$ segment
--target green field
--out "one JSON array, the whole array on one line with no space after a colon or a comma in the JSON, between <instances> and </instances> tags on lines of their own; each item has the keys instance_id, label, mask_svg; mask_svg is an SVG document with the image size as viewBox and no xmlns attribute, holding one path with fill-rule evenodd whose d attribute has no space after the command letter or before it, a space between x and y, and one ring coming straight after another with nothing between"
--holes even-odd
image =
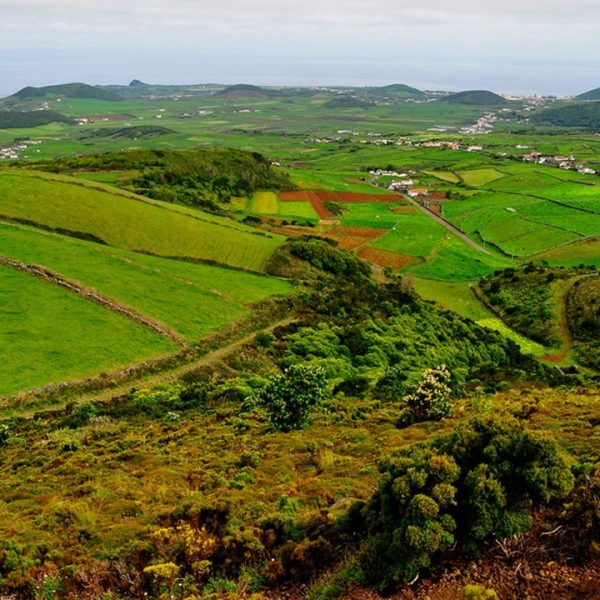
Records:
<instances>
[{"instance_id":1,"label":"green field","mask_svg":"<svg viewBox=\"0 0 600 600\"><path fill-rule=\"evenodd\" d=\"M170 353L177 349L175 344L147 328L40 279L0 266L0 394L10 394L53 383L57 383L117 369L136 361Z\"/></svg>"},{"instance_id":2,"label":"green field","mask_svg":"<svg viewBox=\"0 0 600 600\"><path fill-rule=\"evenodd\" d=\"M236 319L250 314L249 304L258 302L273 294L285 294L291 292L291 286L286 282L272 278L214 266L178 261L139 254L41 231L32 228L0 222L0 245L4 256L31 264L42 264L63 276L78 282L128 306L176 331L192 343L211 332L220 330Z\"/></svg>"},{"instance_id":3,"label":"green field","mask_svg":"<svg viewBox=\"0 0 600 600\"><path fill-rule=\"evenodd\" d=\"M259 232L235 222L187 208L134 197L116 192L112 193L104 189L77 184L77 180L60 179L28 172L13 172L1 171L0 176L0 216L28 221L38 225L92 236L112 246L164 256L185 257L210 260L233 266L260 271L272 253L283 241L283 237Z\"/></svg>"},{"instance_id":4,"label":"green field","mask_svg":"<svg viewBox=\"0 0 600 600\"><path fill-rule=\"evenodd\" d=\"M504 174L494 169L474 169L476 170L462 171L458 171L457 174L468 187L478 187L504 177Z\"/></svg>"},{"instance_id":5,"label":"green field","mask_svg":"<svg viewBox=\"0 0 600 600\"><path fill-rule=\"evenodd\" d=\"M414 215L400 215L391 209L396 205L392 202L375 202L371 203L352 203L344 204L344 214L339 218L343 226L385 229L391 229L405 216L410 217Z\"/></svg>"},{"instance_id":6,"label":"green field","mask_svg":"<svg viewBox=\"0 0 600 600\"><path fill-rule=\"evenodd\" d=\"M308 200L304 201L281 201L277 193L269 191L257 191L248 199L235 199L233 202L235 209L253 214L292 219L304 219L318 222L319 218L316 212Z\"/></svg>"}]
</instances>

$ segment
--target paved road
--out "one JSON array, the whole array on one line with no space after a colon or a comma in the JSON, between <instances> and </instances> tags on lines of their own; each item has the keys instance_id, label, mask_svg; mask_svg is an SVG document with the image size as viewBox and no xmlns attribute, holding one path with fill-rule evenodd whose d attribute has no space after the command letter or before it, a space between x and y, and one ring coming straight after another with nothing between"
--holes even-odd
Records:
<instances>
[{"instance_id":1,"label":"paved road","mask_svg":"<svg viewBox=\"0 0 600 600\"><path fill-rule=\"evenodd\" d=\"M493 255L491 252L471 239L456 227L439 215L424 207L408 195L403 196L422 212L443 226L452 233L478 251L488 255Z\"/></svg>"}]
</instances>

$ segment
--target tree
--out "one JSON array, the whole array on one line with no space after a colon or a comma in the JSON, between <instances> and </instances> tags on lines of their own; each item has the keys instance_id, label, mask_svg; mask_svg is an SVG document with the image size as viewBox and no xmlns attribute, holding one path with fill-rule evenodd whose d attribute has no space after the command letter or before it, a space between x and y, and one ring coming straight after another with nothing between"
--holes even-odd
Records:
<instances>
[{"instance_id":1,"label":"tree","mask_svg":"<svg viewBox=\"0 0 600 600\"><path fill-rule=\"evenodd\" d=\"M325 371L320 367L299 364L290 367L281 375L271 377L266 387L261 391L259 398L266 409L273 427L280 431L287 431L304 428L310 423L310 414L313 408L321 404L326 399L326 380Z\"/></svg>"}]
</instances>

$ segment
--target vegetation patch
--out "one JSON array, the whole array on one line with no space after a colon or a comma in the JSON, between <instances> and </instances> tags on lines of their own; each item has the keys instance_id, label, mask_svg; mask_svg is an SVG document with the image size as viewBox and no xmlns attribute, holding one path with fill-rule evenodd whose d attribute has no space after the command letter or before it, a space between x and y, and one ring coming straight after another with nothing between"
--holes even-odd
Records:
<instances>
[{"instance_id":1,"label":"vegetation patch","mask_svg":"<svg viewBox=\"0 0 600 600\"><path fill-rule=\"evenodd\" d=\"M0 215L52 228L62 228L95 236L112 246L164 256L211 260L219 263L258 271L262 269L271 254L284 241L281 237L267 234L257 235L256 231L237 223L200 212L184 212L171 205L131 195L125 196L114 190L92 186L74 179L59 179L24 171L0 172Z\"/></svg>"}]
</instances>

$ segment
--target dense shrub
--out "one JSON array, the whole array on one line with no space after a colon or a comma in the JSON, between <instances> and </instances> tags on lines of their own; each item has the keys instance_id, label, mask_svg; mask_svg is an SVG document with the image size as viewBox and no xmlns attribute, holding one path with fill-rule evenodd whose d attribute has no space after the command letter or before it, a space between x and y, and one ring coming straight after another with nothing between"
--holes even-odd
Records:
<instances>
[{"instance_id":1,"label":"dense shrub","mask_svg":"<svg viewBox=\"0 0 600 600\"><path fill-rule=\"evenodd\" d=\"M393 365L386 369L383 376L379 379L375 387L374 392L375 397L388 402L395 401L402 397L406 391L407 372L398 365Z\"/></svg>"},{"instance_id":2,"label":"dense shrub","mask_svg":"<svg viewBox=\"0 0 600 600\"><path fill-rule=\"evenodd\" d=\"M324 370L319 367L304 365L292 365L281 375L271 377L268 384L260 393L260 401L265 406L271 423L274 428L281 431L287 431L304 428L310 423L310 414L313 408L322 403L326 396L326 378Z\"/></svg>"},{"instance_id":3,"label":"dense shrub","mask_svg":"<svg viewBox=\"0 0 600 600\"><path fill-rule=\"evenodd\" d=\"M304 240L295 240L291 243L289 248L291 254L308 262L313 266L329 273L354 279L364 277L369 275L371 270L369 265L358 258L349 252L337 249L325 241L316 239L308 239Z\"/></svg>"},{"instance_id":4,"label":"dense shrub","mask_svg":"<svg viewBox=\"0 0 600 600\"><path fill-rule=\"evenodd\" d=\"M531 520L526 508L533 502L546 503L568 494L573 485L573 477L555 443L540 433L525 429L521 423L511 419L481 418L459 427L452 433L401 452L384 462L378 490L361 511L366 535L361 551L361 562L366 578L382 592L399 583L411 580L445 551L456 544L459 550L466 553L477 552L490 537L500 538L520 533L530 526Z\"/></svg>"},{"instance_id":5,"label":"dense shrub","mask_svg":"<svg viewBox=\"0 0 600 600\"><path fill-rule=\"evenodd\" d=\"M436 368L428 369L423 372L420 383L401 399L405 407L398 424L405 426L418 422L430 420L438 421L449 415L452 410L448 400L452 391L450 385L451 375L444 364Z\"/></svg>"},{"instance_id":6,"label":"dense shrub","mask_svg":"<svg viewBox=\"0 0 600 600\"><path fill-rule=\"evenodd\" d=\"M0 448L6 446L8 442L9 436L9 427L6 425L2 424L1 426L0 424Z\"/></svg>"}]
</instances>

